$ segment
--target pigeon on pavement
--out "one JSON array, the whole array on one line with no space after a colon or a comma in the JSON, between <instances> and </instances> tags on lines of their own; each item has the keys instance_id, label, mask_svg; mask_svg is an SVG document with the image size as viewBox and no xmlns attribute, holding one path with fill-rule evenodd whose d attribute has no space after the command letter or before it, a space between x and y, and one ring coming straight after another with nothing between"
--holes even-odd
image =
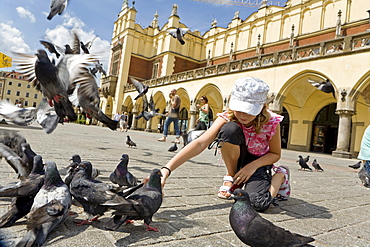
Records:
<instances>
[{"instance_id":1,"label":"pigeon on pavement","mask_svg":"<svg viewBox=\"0 0 370 247\"><path fill-rule=\"evenodd\" d=\"M183 39L184 35L190 30L187 28L170 28L172 29L167 29L167 31L168 33L179 41L182 46L183 44L184 46L185 42Z\"/></svg>"},{"instance_id":2,"label":"pigeon on pavement","mask_svg":"<svg viewBox=\"0 0 370 247\"><path fill-rule=\"evenodd\" d=\"M160 169L153 169L150 175L149 180L144 186L138 189L126 197L125 198L129 203L118 205L112 205L109 201L105 204L111 205L111 208L115 210L113 213L115 215L106 223L105 228L109 230L116 230L124 223L131 220L144 220L145 225L148 227L147 231L151 230L158 231L158 229L150 226L152 221L152 217L159 209L162 203L162 194L161 177L162 175Z\"/></svg>"},{"instance_id":3,"label":"pigeon on pavement","mask_svg":"<svg viewBox=\"0 0 370 247\"><path fill-rule=\"evenodd\" d=\"M324 171L315 158L312 163L312 165L316 171Z\"/></svg>"},{"instance_id":4,"label":"pigeon on pavement","mask_svg":"<svg viewBox=\"0 0 370 247\"><path fill-rule=\"evenodd\" d=\"M126 143L128 146L129 147L134 147L132 146L136 147L136 143L132 141L129 135L127 135L127 139Z\"/></svg>"},{"instance_id":5,"label":"pigeon on pavement","mask_svg":"<svg viewBox=\"0 0 370 247\"><path fill-rule=\"evenodd\" d=\"M167 150L170 152L174 152L178 150L178 148L176 142L174 142L174 144Z\"/></svg>"},{"instance_id":6,"label":"pigeon on pavement","mask_svg":"<svg viewBox=\"0 0 370 247\"><path fill-rule=\"evenodd\" d=\"M68 214L72 201L70 192L68 188L64 183L61 178L55 162L45 162L45 179L44 184L36 195L30 212L27 216L27 233L16 246L18 247L23 246L42 246L44 243L49 233L65 220Z\"/></svg>"},{"instance_id":7,"label":"pigeon on pavement","mask_svg":"<svg viewBox=\"0 0 370 247\"><path fill-rule=\"evenodd\" d=\"M305 170L307 169L312 171L312 168L309 167L307 163L306 163L301 155L298 156L299 158L298 162L301 168L298 170Z\"/></svg>"},{"instance_id":8,"label":"pigeon on pavement","mask_svg":"<svg viewBox=\"0 0 370 247\"><path fill-rule=\"evenodd\" d=\"M353 165L349 165L349 167L355 169L359 169L361 167L362 161L358 161L357 163Z\"/></svg>"},{"instance_id":9,"label":"pigeon on pavement","mask_svg":"<svg viewBox=\"0 0 370 247\"><path fill-rule=\"evenodd\" d=\"M139 94L133 99L136 100L140 97L144 96L148 91L149 87L145 85L137 80L132 78L131 77L129 81L128 82L128 83L133 85L135 87Z\"/></svg>"},{"instance_id":10,"label":"pigeon on pavement","mask_svg":"<svg viewBox=\"0 0 370 247\"><path fill-rule=\"evenodd\" d=\"M362 183L362 185L368 188L370 188L370 174L366 171L365 167L362 167L358 173L358 176Z\"/></svg>"},{"instance_id":11,"label":"pigeon on pavement","mask_svg":"<svg viewBox=\"0 0 370 247\"><path fill-rule=\"evenodd\" d=\"M92 166L90 162L86 161L82 161L77 168L77 171L74 176L70 184L70 190L72 195L83 207L84 211L88 217L86 220L81 221L76 224L80 225L91 224L92 221L96 221L101 216L110 208L103 204L108 200L116 204L125 203L125 199L117 195L114 191L113 185L110 185L97 180L93 180L91 176Z\"/></svg>"},{"instance_id":12,"label":"pigeon on pavement","mask_svg":"<svg viewBox=\"0 0 370 247\"><path fill-rule=\"evenodd\" d=\"M68 4L68 0L51 0L50 5L50 11L48 16L47 17L48 20L51 20L56 14L61 15L67 6Z\"/></svg>"},{"instance_id":13,"label":"pigeon on pavement","mask_svg":"<svg viewBox=\"0 0 370 247\"><path fill-rule=\"evenodd\" d=\"M34 165L32 170L28 177L24 179L17 183L11 183L7 185L0 187L0 197L13 197L12 202L9 209L5 214L0 217L0 227L7 227L11 226L19 219L23 217L30 212L31 207L34 201L34 198L44 183L44 166L43 161L41 156L37 155L34 158Z\"/></svg>"},{"instance_id":14,"label":"pigeon on pavement","mask_svg":"<svg viewBox=\"0 0 370 247\"><path fill-rule=\"evenodd\" d=\"M236 189L230 199L235 199L229 215L229 219L232 229L240 240L247 245L255 247L270 246L303 246L315 240L314 238L300 235L289 231L275 225L271 222L260 216L251 206L251 205L248 193L244 190L240 189Z\"/></svg>"},{"instance_id":15,"label":"pigeon on pavement","mask_svg":"<svg viewBox=\"0 0 370 247\"><path fill-rule=\"evenodd\" d=\"M332 84L331 84L329 79L326 79L326 81L317 81L308 79L308 80L311 84L311 85L315 87L319 90L325 93L332 93L333 97L336 98L335 95L335 90Z\"/></svg>"},{"instance_id":16,"label":"pigeon on pavement","mask_svg":"<svg viewBox=\"0 0 370 247\"><path fill-rule=\"evenodd\" d=\"M120 161L115 169L110 175L110 180L112 183L117 184L120 186L132 187L137 185L138 181L138 179L128 171L128 167L129 157L127 154L123 154L120 160Z\"/></svg>"}]
</instances>

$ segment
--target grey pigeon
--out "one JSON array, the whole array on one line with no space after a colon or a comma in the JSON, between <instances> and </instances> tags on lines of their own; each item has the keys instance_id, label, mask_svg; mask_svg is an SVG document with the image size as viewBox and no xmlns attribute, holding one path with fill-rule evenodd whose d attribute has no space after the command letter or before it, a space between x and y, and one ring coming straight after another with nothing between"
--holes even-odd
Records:
<instances>
[{"instance_id":1,"label":"grey pigeon","mask_svg":"<svg viewBox=\"0 0 370 247\"><path fill-rule=\"evenodd\" d=\"M129 135L127 135L127 138L126 143L128 146L129 147L136 147L136 143L132 141Z\"/></svg>"},{"instance_id":2,"label":"grey pigeon","mask_svg":"<svg viewBox=\"0 0 370 247\"><path fill-rule=\"evenodd\" d=\"M91 48L93 42L96 38L98 36L95 36L92 40L86 43L82 43L84 42L80 41L80 46L83 51L85 54L89 54L90 53L89 49Z\"/></svg>"},{"instance_id":3,"label":"grey pigeon","mask_svg":"<svg viewBox=\"0 0 370 247\"><path fill-rule=\"evenodd\" d=\"M355 169L359 169L361 167L362 161L358 161L357 163L353 165L349 165L349 167Z\"/></svg>"},{"instance_id":4,"label":"grey pigeon","mask_svg":"<svg viewBox=\"0 0 370 247\"><path fill-rule=\"evenodd\" d=\"M358 173L358 176L362 183L362 185L368 188L370 188L370 174L366 171L365 167L362 167Z\"/></svg>"},{"instance_id":5,"label":"grey pigeon","mask_svg":"<svg viewBox=\"0 0 370 247\"><path fill-rule=\"evenodd\" d=\"M56 14L61 15L67 6L68 4L68 0L51 0L50 5L50 11L48 16L47 17L48 20L51 20Z\"/></svg>"},{"instance_id":6,"label":"grey pigeon","mask_svg":"<svg viewBox=\"0 0 370 247\"><path fill-rule=\"evenodd\" d=\"M120 160L120 161L113 172L111 173L109 178L112 183L117 184L120 186L124 186L131 187L136 186L138 182L138 179L128 171L128 167L129 157L127 154L123 154Z\"/></svg>"},{"instance_id":7,"label":"grey pigeon","mask_svg":"<svg viewBox=\"0 0 370 247\"><path fill-rule=\"evenodd\" d=\"M205 132L205 130L190 130L190 131L186 133L187 132L183 132L182 134L184 145L185 146L197 138Z\"/></svg>"},{"instance_id":8,"label":"grey pigeon","mask_svg":"<svg viewBox=\"0 0 370 247\"><path fill-rule=\"evenodd\" d=\"M167 150L170 152L174 152L178 150L178 148L176 142L174 142L174 144Z\"/></svg>"},{"instance_id":9,"label":"grey pigeon","mask_svg":"<svg viewBox=\"0 0 370 247\"><path fill-rule=\"evenodd\" d=\"M94 118L106 125L112 130L115 131L117 128L118 122L106 116L100 108L100 100L99 91L96 79L90 72L87 68L80 68L78 74L71 76L73 82L69 90L76 90L75 96L70 96L69 98L75 106L80 106L83 110L90 118Z\"/></svg>"},{"instance_id":10,"label":"grey pigeon","mask_svg":"<svg viewBox=\"0 0 370 247\"><path fill-rule=\"evenodd\" d=\"M82 161L80 155L76 154L75 154L71 156L70 163L67 167L67 173L65 177L64 176L64 181L69 188L69 186L70 184L74 175L77 171L78 164L79 165ZM94 167L92 167L91 172L91 178L94 179L100 175L100 170Z\"/></svg>"},{"instance_id":11,"label":"grey pigeon","mask_svg":"<svg viewBox=\"0 0 370 247\"><path fill-rule=\"evenodd\" d=\"M87 214L88 218L85 220L76 223L79 225L91 224L92 221L95 221L106 212L109 208L108 206L103 204L108 201L112 201L116 204L125 203L125 199L117 195L114 190L113 185L111 185L92 179L91 175L92 167L91 163L88 161L82 161L79 165L75 174L70 184L70 190L72 195L83 207L85 213Z\"/></svg>"},{"instance_id":12,"label":"grey pigeon","mask_svg":"<svg viewBox=\"0 0 370 247\"><path fill-rule=\"evenodd\" d=\"M151 94L150 100L148 104L148 107L149 111L147 112L143 111L143 113L142 113L145 120L148 121L152 118L156 116L166 116L163 114L159 113L160 108L155 108L155 105L153 97ZM146 102L146 97L143 97L143 101L145 99Z\"/></svg>"},{"instance_id":13,"label":"grey pigeon","mask_svg":"<svg viewBox=\"0 0 370 247\"><path fill-rule=\"evenodd\" d=\"M309 155L305 157L304 160L306 163L309 161L310 156Z\"/></svg>"},{"instance_id":14,"label":"grey pigeon","mask_svg":"<svg viewBox=\"0 0 370 247\"><path fill-rule=\"evenodd\" d=\"M240 189L236 189L230 198L235 199L229 215L229 219L232 229L240 240L247 245L254 247L261 247L272 246L276 247L289 246L303 246L315 240L314 238L300 235L289 231L275 225L271 222L262 217L252 208L248 193L244 190Z\"/></svg>"},{"instance_id":15,"label":"grey pigeon","mask_svg":"<svg viewBox=\"0 0 370 247\"><path fill-rule=\"evenodd\" d=\"M13 197L12 202L9 209L5 214L0 217L0 227L7 227L11 226L19 219L23 217L29 213L35 197L38 192L44 183L44 166L43 161L41 156L37 155L34 158L34 165L32 170L28 177L24 179L17 183L11 183L7 185L0 187L0 197Z\"/></svg>"},{"instance_id":16,"label":"grey pigeon","mask_svg":"<svg viewBox=\"0 0 370 247\"><path fill-rule=\"evenodd\" d=\"M44 97L40 102L40 104L36 107L31 107L21 108L17 107L5 100L0 101L0 115L2 115L8 120L16 125L25 126L29 125L35 121L37 121L43 128L48 135L53 132L57 126L59 119L53 107L49 106L46 98Z\"/></svg>"},{"instance_id":17,"label":"grey pigeon","mask_svg":"<svg viewBox=\"0 0 370 247\"><path fill-rule=\"evenodd\" d=\"M311 85L315 87L319 90L325 93L332 93L333 97L336 98L335 95L335 90L332 84L331 84L329 79L326 79L326 81L317 81L308 79L308 80L311 84Z\"/></svg>"},{"instance_id":18,"label":"grey pigeon","mask_svg":"<svg viewBox=\"0 0 370 247\"><path fill-rule=\"evenodd\" d=\"M187 28L170 28L172 29L167 29L167 31L168 33L179 41L182 46L183 44L184 46L185 42L183 39L184 35L190 30Z\"/></svg>"},{"instance_id":19,"label":"grey pigeon","mask_svg":"<svg viewBox=\"0 0 370 247\"><path fill-rule=\"evenodd\" d=\"M128 82L128 83L133 85L135 87L139 94L133 99L136 100L140 97L141 97L147 93L149 88L147 85L145 85L137 80L132 78L131 77L129 81Z\"/></svg>"},{"instance_id":20,"label":"grey pigeon","mask_svg":"<svg viewBox=\"0 0 370 247\"><path fill-rule=\"evenodd\" d=\"M16 246L18 247L23 246L39 246L43 245L49 233L65 220L67 216L72 202L71 195L68 188L64 183L61 178L55 162L49 162L51 161L45 163L45 179L44 184L36 195L30 212L27 216L27 233Z\"/></svg>"},{"instance_id":21,"label":"grey pigeon","mask_svg":"<svg viewBox=\"0 0 370 247\"><path fill-rule=\"evenodd\" d=\"M298 156L299 158L298 162L301 168L299 169L301 170L305 170L307 169L312 171L312 168L309 167L307 163L306 163L301 155Z\"/></svg>"},{"instance_id":22,"label":"grey pigeon","mask_svg":"<svg viewBox=\"0 0 370 247\"><path fill-rule=\"evenodd\" d=\"M48 41L40 40L40 43L51 53L57 54L56 55L56 57L59 58L61 56L60 51L63 49L58 46Z\"/></svg>"},{"instance_id":23,"label":"grey pigeon","mask_svg":"<svg viewBox=\"0 0 370 247\"><path fill-rule=\"evenodd\" d=\"M144 186L138 189L125 198L129 203L118 205L111 205L111 208L115 210L113 213L115 215L106 223L105 228L109 230L116 230L124 223L131 220L144 220L145 225L148 227L147 231L149 230L158 231L158 229L150 226L152 221L152 217L159 209L162 203L162 194L161 177L162 175L160 169L153 169L150 175L149 180ZM110 202L105 203L110 205Z\"/></svg>"},{"instance_id":24,"label":"grey pigeon","mask_svg":"<svg viewBox=\"0 0 370 247\"><path fill-rule=\"evenodd\" d=\"M0 156L4 158L7 162L14 170L18 175L19 178L23 178L27 177L30 173L32 169L27 163L22 160L22 158L9 147L2 143L0 143Z\"/></svg>"},{"instance_id":25,"label":"grey pigeon","mask_svg":"<svg viewBox=\"0 0 370 247\"><path fill-rule=\"evenodd\" d=\"M95 77L96 77L96 73L98 72L102 74L103 74L106 78L107 74L103 67L103 64L98 61L100 60L96 60L95 64L94 62L94 67L89 69L91 74Z\"/></svg>"},{"instance_id":26,"label":"grey pigeon","mask_svg":"<svg viewBox=\"0 0 370 247\"><path fill-rule=\"evenodd\" d=\"M315 158L312 163L312 165L316 171L324 171Z\"/></svg>"}]
</instances>

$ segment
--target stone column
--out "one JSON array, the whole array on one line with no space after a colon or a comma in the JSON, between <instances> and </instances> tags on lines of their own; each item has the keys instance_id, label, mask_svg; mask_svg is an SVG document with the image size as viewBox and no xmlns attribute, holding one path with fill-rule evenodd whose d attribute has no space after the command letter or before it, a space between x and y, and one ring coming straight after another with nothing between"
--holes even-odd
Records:
<instances>
[{"instance_id":1,"label":"stone column","mask_svg":"<svg viewBox=\"0 0 370 247\"><path fill-rule=\"evenodd\" d=\"M136 118L138 114L138 112L136 108L133 108L132 115L133 113L132 124L131 129L134 130L138 129L137 128L137 120Z\"/></svg>"},{"instance_id":2,"label":"stone column","mask_svg":"<svg viewBox=\"0 0 370 247\"><path fill-rule=\"evenodd\" d=\"M197 116L197 110L195 105L194 104L196 103L191 102L190 107L190 118L188 127L188 131L194 129L195 129Z\"/></svg>"},{"instance_id":3,"label":"stone column","mask_svg":"<svg viewBox=\"0 0 370 247\"><path fill-rule=\"evenodd\" d=\"M335 151L333 151L332 156L336 157L347 158L351 158L351 154L349 151L348 153L350 136L351 129L351 125L352 117L355 113L355 111L351 110L337 110L336 112L339 116L339 124L338 131L337 146Z\"/></svg>"}]
</instances>

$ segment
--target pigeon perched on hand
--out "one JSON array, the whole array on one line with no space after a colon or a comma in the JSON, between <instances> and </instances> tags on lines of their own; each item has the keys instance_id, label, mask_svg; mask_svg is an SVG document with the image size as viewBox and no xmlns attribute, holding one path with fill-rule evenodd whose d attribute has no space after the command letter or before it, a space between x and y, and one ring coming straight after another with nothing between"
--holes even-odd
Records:
<instances>
[{"instance_id":1,"label":"pigeon perched on hand","mask_svg":"<svg viewBox=\"0 0 370 247\"><path fill-rule=\"evenodd\" d=\"M187 28L170 28L172 29L167 29L167 31L168 33L179 41L182 46L183 44L184 46L185 42L183 39L184 35L190 30Z\"/></svg>"},{"instance_id":2,"label":"pigeon perched on hand","mask_svg":"<svg viewBox=\"0 0 370 247\"><path fill-rule=\"evenodd\" d=\"M301 155L297 156L299 157L299 160L298 161L301 168L298 170L305 170L307 169L312 171L312 168L309 167L307 163L306 163Z\"/></svg>"},{"instance_id":3,"label":"pigeon perched on hand","mask_svg":"<svg viewBox=\"0 0 370 247\"><path fill-rule=\"evenodd\" d=\"M132 141L129 135L127 135L127 139L126 143L128 146L129 147L134 147L132 146L136 147L136 143Z\"/></svg>"},{"instance_id":4,"label":"pigeon perched on hand","mask_svg":"<svg viewBox=\"0 0 370 247\"><path fill-rule=\"evenodd\" d=\"M362 161L358 161L357 163L353 165L349 165L349 167L355 169L359 169L361 167Z\"/></svg>"},{"instance_id":5,"label":"pigeon perched on hand","mask_svg":"<svg viewBox=\"0 0 370 247\"><path fill-rule=\"evenodd\" d=\"M148 227L147 231L151 230L158 231L158 229L150 226L152 221L152 217L159 209L162 203L162 191L161 180L162 174L159 169L153 169L150 175L148 182L140 188L125 198L130 204L114 205L110 207L116 211L113 212L114 216L106 223L105 228L109 230L116 230L124 223L131 220L144 220L145 225ZM110 204L109 200L106 204Z\"/></svg>"},{"instance_id":6,"label":"pigeon perched on hand","mask_svg":"<svg viewBox=\"0 0 370 247\"><path fill-rule=\"evenodd\" d=\"M36 195L30 212L27 216L27 233L16 246L42 246L44 243L49 233L65 220L67 216L72 203L71 195L68 187L64 183L61 178L55 162L46 162L45 173L45 179L44 184Z\"/></svg>"},{"instance_id":7,"label":"pigeon perched on hand","mask_svg":"<svg viewBox=\"0 0 370 247\"><path fill-rule=\"evenodd\" d=\"M61 15L67 6L68 4L68 0L51 0L50 5L50 11L48 16L47 17L48 20L51 20L56 14Z\"/></svg>"},{"instance_id":8,"label":"pigeon perched on hand","mask_svg":"<svg viewBox=\"0 0 370 247\"><path fill-rule=\"evenodd\" d=\"M115 184L119 184L117 185L122 186L132 187L137 185L138 181L138 179L128 171L128 167L129 157L127 154L123 154L120 160L121 160L118 164L114 171L110 174L110 181Z\"/></svg>"},{"instance_id":9,"label":"pigeon perched on hand","mask_svg":"<svg viewBox=\"0 0 370 247\"><path fill-rule=\"evenodd\" d=\"M315 238L303 236L289 231L275 225L271 222L262 217L252 208L248 193L244 190L240 189L236 189L230 199L234 199L235 201L231 209L229 216L230 225L237 236L242 242L250 246L304 246L308 243L313 242Z\"/></svg>"},{"instance_id":10,"label":"pigeon perched on hand","mask_svg":"<svg viewBox=\"0 0 370 247\"><path fill-rule=\"evenodd\" d=\"M316 171L324 171L315 158L312 163L312 165Z\"/></svg>"},{"instance_id":11,"label":"pigeon perched on hand","mask_svg":"<svg viewBox=\"0 0 370 247\"><path fill-rule=\"evenodd\" d=\"M139 94L133 99L136 100L140 97L141 97L147 93L149 88L147 85L145 85L137 80L132 78L131 77L129 81L128 82L128 83L133 85L135 87Z\"/></svg>"},{"instance_id":12,"label":"pigeon perched on hand","mask_svg":"<svg viewBox=\"0 0 370 247\"><path fill-rule=\"evenodd\" d=\"M315 87L319 90L325 93L332 93L333 97L336 98L335 95L335 90L332 84L331 84L329 79L326 79L326 81L317 81L308 79L308 80L311 84L311 85Z\"/></svg>"}]
</instances>

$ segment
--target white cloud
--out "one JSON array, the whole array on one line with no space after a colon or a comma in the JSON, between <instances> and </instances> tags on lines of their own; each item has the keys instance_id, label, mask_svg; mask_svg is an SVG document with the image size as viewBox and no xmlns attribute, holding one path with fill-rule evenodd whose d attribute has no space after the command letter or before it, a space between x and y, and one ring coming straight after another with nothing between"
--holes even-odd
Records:
<instances>
[{"instance_id":1,"label":"white cloud","mask_svg":"<svg viewBox=\"0 0 370 247\"><path fill-rule=\"evenodd\" d=\"M20 6L16 8L18 15L23 18L29 18L31 22L31 23L35 23L36 21L36 20L33 14L28 10Z\"/></svg>"},{"instance_id":2,"label":"white cloud","mask_svg":"<svg viewBox=\"0 0 370 247\"><path fill-rule=\"evenodd\" d=\"M24 41L22 32L16 28L11 26L10 24L2 23L0 23L0 50L6 52L12 52L29 53L31 50L29 46Z\"/></svg>"}]
</instances>

